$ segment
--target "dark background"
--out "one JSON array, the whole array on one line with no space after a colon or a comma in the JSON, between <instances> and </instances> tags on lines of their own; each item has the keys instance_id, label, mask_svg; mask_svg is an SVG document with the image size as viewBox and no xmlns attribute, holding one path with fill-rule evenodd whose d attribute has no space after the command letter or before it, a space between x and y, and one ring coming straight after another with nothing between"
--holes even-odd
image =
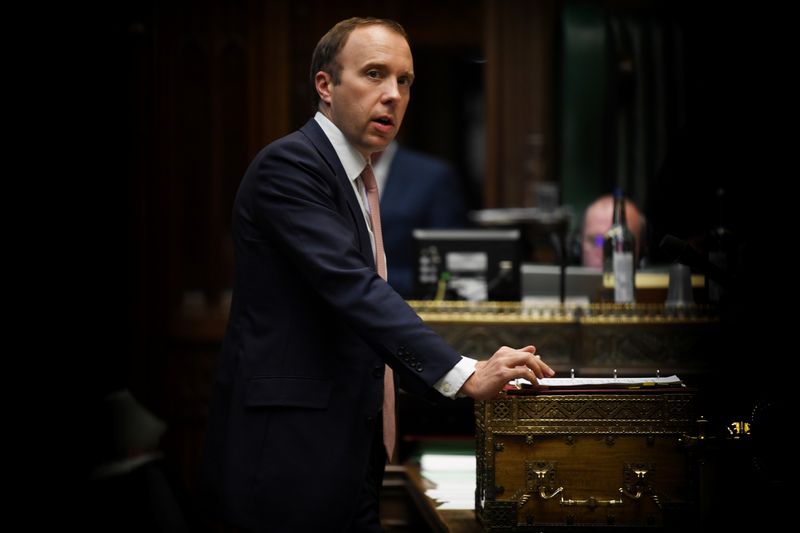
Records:
<instances>
[{"instance_id":1,"label":"dark background","mask_svg":"<svg viewBox=\"0 0 800 533\"><path fill-rule=\"evenodd\" d=\"M606 192L620 180L632 190L651 223L650 248L656 262L660 237L668 232L691 241L702 253L708 232L718 221L713 192L722 185L726 191L726 226L736 235L737 279L726 311L726 333L719 341L717 384L722 412L744 417L763 398L785 399L784 381L796 350L787 342L786 315L775 304L794 305L791 254L795 239L791 213L796 93L791 85L785 14L768 5L752 3L737 7L675 7L666 2L508 2L324 1L159 1L63 8L46 16L49 49L21 64L39 83L34 95L47 135L25 159L47 177L46 241L33 240L37 261L53 284L32 306L55 300L44 320L34 320L35 335L54 335L70 354L63 404L74 408L71 429L79 437L69 467L78 478L96 462L104 428L93 418L98 401L109 392L125 386L170 428L162 444L168 454L165 469L191 524L195 524L194 492L213 362L224 326L225 291L231 286L232 258L229 224L233 195L246 165L261 146L301 126L310 116L307 64L317 39L337 21L352 15L386 16L400 21L410 33L418 77L402 135L403 143L450 160L462 174L472 208L537 205L531 191L540 182L554 182L579 213L587 201L574 191ZM568 87L563 14L588 6L603 21L627 17L643 21L669 20L682 36L681 60L682 119L672 118L660 160L650 165L647 176L619 176L611 159L616 141L608 123L620 107L605 98L595 130L603 143L598 174L585 179L561 176L567 157L581 157L581 151L565 153L570 127L562 107ZM589 99L595 90L625 96L627 82L608 49L595 84L581 87ZM542 148L531 151L530 135Z\"/></svg>"}]
</instances>

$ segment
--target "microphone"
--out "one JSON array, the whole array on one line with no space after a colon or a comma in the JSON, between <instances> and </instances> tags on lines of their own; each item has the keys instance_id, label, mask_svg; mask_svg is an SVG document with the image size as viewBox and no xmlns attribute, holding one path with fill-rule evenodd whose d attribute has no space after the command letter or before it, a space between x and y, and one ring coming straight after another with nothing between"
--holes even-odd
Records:
<instances>
[{"instance_id":1,"label":"microphone","mask_svg":"<svg viewBox=\"0 0 800 533\"><path fill-rule=\"evenodd\" d=\"M722 285L727 285L730 281L729 276L722 269L710 262L699 252L686 241L677 238L671 235L667 234L662 240L659 247L671 261L676 261L680 263L696 269L703 273L710 279Z\"/></svg>"}]
</instances>

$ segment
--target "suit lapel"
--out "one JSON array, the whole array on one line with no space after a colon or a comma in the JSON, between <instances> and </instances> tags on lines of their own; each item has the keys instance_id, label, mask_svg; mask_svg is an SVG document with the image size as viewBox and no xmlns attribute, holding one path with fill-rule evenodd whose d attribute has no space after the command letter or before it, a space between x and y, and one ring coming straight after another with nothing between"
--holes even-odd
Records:
<instances>
[{"instance_id":1,"label":"suit lapel","mask_svg":"<svg viewBox=\"0 0 800 533\"><path fill-rule=\"evenodd\" d=\"M360 250L364 256L368 258L371 266L375 268L373 252L365 220L351 183L332 145L316 121L312 117L300 130L310 141L334 175L336 183L345 199L353 220L355 221L356 229L359 238Z\"/></svg>"}]
</instances>

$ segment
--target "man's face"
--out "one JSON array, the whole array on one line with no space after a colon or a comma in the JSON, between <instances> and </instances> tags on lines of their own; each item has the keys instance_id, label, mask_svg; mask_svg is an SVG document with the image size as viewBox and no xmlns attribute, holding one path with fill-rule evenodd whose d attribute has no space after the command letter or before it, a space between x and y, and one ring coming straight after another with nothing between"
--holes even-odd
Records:
<instances>
[{"instance_id":1,"label":"man's face","mask_svg":"<svg viewBox=\"0 0 800 533\"><path fill-rule=\"evenodd\" d=\"M586 219L584 223L582 250L582 261L583 265L597 268L603 268L603 245L605 233L610 229L613 212L613 206L609 204L596 209L591 209L586 215Z\"/></svg>"},{"instance_id":2,"label":"man's face","mask_svg":"<svg viewBox=\"0 0 800 533\"><path fill-rule=\"evenodd\" d=\"M341 70L339 83L335 84L327 72L318 72L315 79L322 104L321 109L361 154L367 157L372 153L382 151L395 137L402 122L410 97L410 89L413 79L413 62L409 45L402 36L383 26L371 25L355 29L350 35L337 57Z\"/></svg>"},{"instance_id":3,"label":"man's face","mask_svg":"<svg viewBox=\"0 0 800 533\"><path fill-rule=\"evenodd\" d=\"M610 196L590 207L587 211L584 222L582 248L582 262L584 266L603 268L603 246L605 233L610 229L613 217L613 200ZM636 261L638 261L642 235L643 223L642 219L638 212L630 202L626 202L625 208L626 216L626 223L636 239Z\"/></svg>"}]
</instances>

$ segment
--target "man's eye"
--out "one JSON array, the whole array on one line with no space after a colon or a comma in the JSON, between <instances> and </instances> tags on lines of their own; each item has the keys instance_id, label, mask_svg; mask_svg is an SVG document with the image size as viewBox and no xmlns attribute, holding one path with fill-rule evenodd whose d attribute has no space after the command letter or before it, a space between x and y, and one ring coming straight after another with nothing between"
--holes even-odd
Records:
<instances>
[{"instance_id":1,"label":"man's eye","mask_svg":"<svg viewBox=\"0 0 800 533\"><path fill-rule=\"evenodd\" d=\"M367 72L367 76L373 79L377 79L380 78L380 74L378 71L374 70L371 70Z\"/></svg>"},{"instance_id":2,"label":"man's eye","mask_svg":"<svg viewBox=\"0 0 800 533\"><path fill-rule=\"evenodd\" d=\"M411 82L409 78L407 77L401 77L399 78L398 79L398 83L401 85L407 86L410 85Z\"/></svg>"}]
</instances>

